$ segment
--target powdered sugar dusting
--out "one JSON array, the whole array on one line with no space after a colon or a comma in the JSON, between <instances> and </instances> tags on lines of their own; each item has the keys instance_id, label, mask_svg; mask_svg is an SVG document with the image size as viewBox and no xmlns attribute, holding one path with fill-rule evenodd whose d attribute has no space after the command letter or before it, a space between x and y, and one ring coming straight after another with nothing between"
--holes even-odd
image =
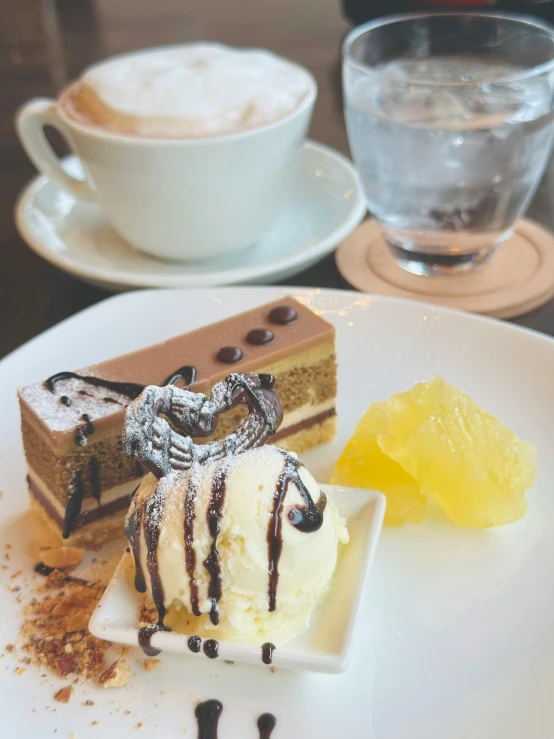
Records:
<instances>
[{"instance_id":1,"label":"powdered sugar dusting","mask_svg":"<svg viewBox=\"0 0 554 739\"><path fill-rule=\"evenodd\" d=\"M57 382L53 393L43 382L33 384L19 390L19 395L52 431L60 432L69 431L83 424L82 417L85 413L95 420L110 416L120 411L128 405L130 401L128 397L112 390L93 386L75 378L67 378ZM59 399L64 396L70 398L71 405L66 405Z\"/></svg>"}]
</instances>

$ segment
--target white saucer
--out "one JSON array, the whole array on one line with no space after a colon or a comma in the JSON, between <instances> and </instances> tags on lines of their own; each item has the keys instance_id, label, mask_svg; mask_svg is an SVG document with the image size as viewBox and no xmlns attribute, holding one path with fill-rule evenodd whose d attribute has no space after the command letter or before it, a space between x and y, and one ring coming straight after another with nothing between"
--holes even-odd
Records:
<instances>
[{"instance_id":1,"label":"white saucer","mask_svg":"<svg viewBox=\"0 0 554 739\"><path fill-rule=\"evenodd\" d=\"M358 176L351 162L335 151L315 142L306 142L302 153L296 193L288 209L274 228L259 244L242 254L199 264L190 264L158 260L131 247L110 226L100 205L82 203L60 190L44 176L36 177L22 192L15 210L16 225L21 236L41 257L78 278L110 290L122 290L143 287L202 287L243 283L264 283L283 280L315 263L334 249L361 222L366 210ZM81 163L73 156L64 161L69 172L82 177Z\"/></svg>"}]
</instances>

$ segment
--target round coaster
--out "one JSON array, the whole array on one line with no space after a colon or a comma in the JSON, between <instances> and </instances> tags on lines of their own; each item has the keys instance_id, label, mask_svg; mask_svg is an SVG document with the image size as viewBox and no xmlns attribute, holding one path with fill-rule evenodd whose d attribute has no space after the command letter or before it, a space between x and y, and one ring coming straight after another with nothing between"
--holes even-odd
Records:
<instances>
[{"instance_id":1,"label":"round coaster","mask_svg":"<svg viewBox=\"0 0 554 739\"><path fill-rule=\"evenodd\" d=\"M528 219L518 221L514 234L505 242L485 265L459 274L427 277L410 274L397 265L374 219L370 219L363 222L339 247L336 254L336 262L340 273L350 285L361 291L408 298L502 318L516 317L542 305L554 297L554 235Z\"/></svg>"}]
</instances>

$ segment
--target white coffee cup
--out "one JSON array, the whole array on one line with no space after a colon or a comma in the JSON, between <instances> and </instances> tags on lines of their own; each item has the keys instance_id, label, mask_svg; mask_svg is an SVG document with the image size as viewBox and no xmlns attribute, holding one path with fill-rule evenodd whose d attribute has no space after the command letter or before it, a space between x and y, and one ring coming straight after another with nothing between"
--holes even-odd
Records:
<instances>
[{"instance_id":1,"label":"white coffee cup","mask_svg":"<svg viewBox=\"0 0 554 739\"><path fill-rule=\"evenodd\" d=\"M25 104L17 114L16 125L19 138L26 152L37 168L59 187L80 200L100 202L114 228L126 241L143 251L158 257L177 260L205 260L243 250L254 245L270 229L284 209L293 191L299 156L305 139L317 93L316 83L311 73L301 68L311 81L311 90L295 109L286 116L268 124L234 133L202 138L147 138L116 134L104 129L81 124L68 115L58 100L34 99ZM77 179L65 171L44 135L44 125L52 125L66 138L72 150L81 160L86 176L85 180Z\"/></svg>"}]
</instances>

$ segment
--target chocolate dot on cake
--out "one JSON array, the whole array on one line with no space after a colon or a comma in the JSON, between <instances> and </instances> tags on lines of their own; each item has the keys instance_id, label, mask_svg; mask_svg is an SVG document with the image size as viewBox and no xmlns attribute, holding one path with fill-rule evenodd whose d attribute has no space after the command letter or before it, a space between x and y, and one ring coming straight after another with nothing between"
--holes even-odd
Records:
<instances>
[{"instance_id":1,"label":"chocolate dot on cake","mask_svg":"<svg viewBox=\"0 0 554 739\"><path fill-rule=\"evenodd\" d=\"M260 328L251 330L247 335L247 339L248 343L255 345L264 345L272 342L275 338L273 333L270 329Z\"/></svg>"},{"instance_id":2,"label":"chocolate dot on cake","mask_svg":"<svg viewBox=\"0 0 554 739\"><path fill-rule=\"evenodd\" d=\"M297 311L291 306L284 305L282 306L278 306L272 309L269 314L269 320L273 323L279 325L287 325L296 321L298 317Z\"/></svg>"},{"instance_id":3,"label":"chocolate dot on cake","mask_svg":"<svg viewBox=\"0 0 554 739\"><path fill-rule=\"evenodd\" d=\"M221 348L218 352L216 356L219 361L223 363L230 364L237 362L241 360L243 356L243 352L239 347L231 346L226 346Z\"/></svg>"}]
</instances>

